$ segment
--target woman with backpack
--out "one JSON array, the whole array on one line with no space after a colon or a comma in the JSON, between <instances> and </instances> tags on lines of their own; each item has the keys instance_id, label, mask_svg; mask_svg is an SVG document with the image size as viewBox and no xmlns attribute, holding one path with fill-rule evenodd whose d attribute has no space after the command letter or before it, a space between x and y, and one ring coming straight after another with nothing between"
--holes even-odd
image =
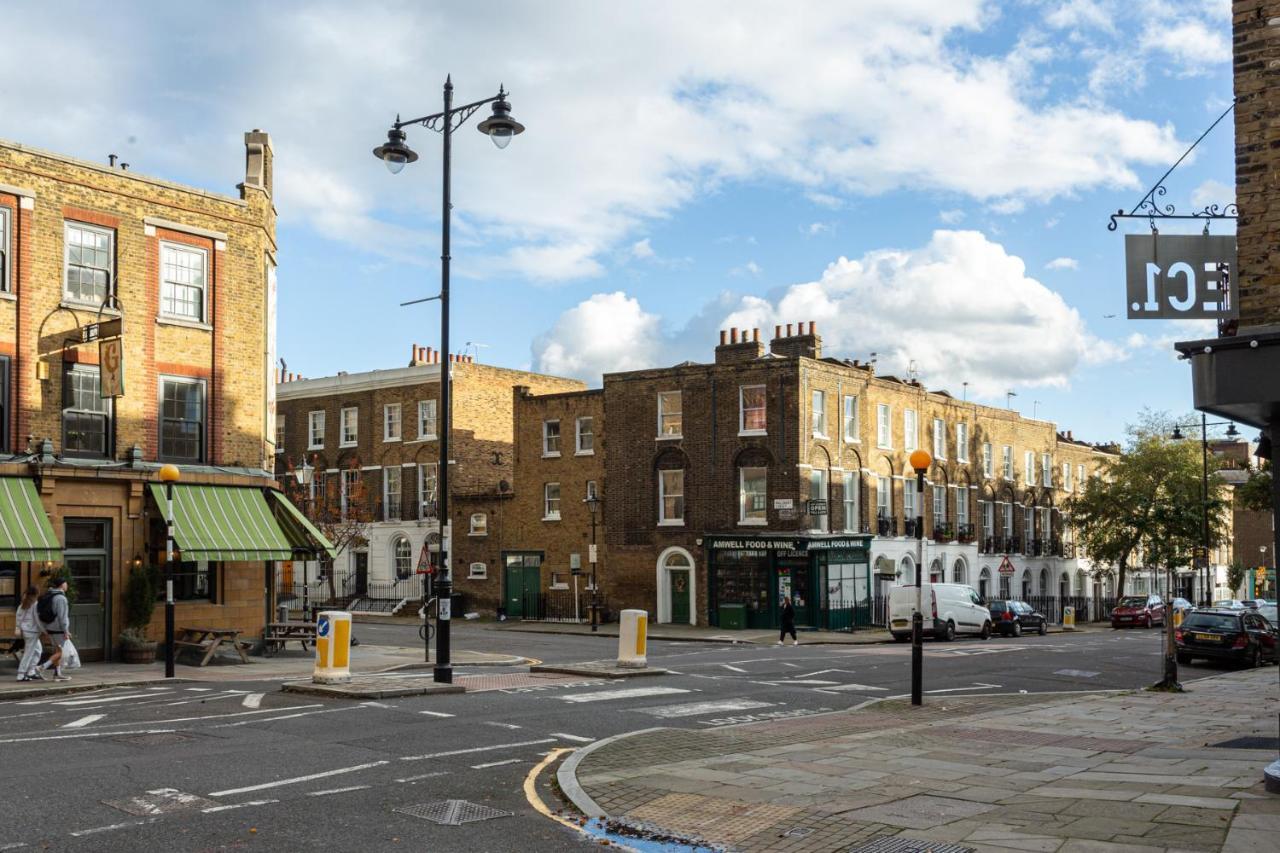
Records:
<instances>
[{"instance_id":1,"label":"woman with backpack","mask_svg":"<svg viewBox=\"0 0 1280 853\"><path fill-rule=\"evenodd\" d=\"M36 586L30 584L22 596L20 604L16 612L16 629L20 632L24 642L24 652L18 667L17 681L31 681L44 680L39 673L38 666L42 653L41 637L42 633L37 617L37 601L40 593Z\"/></svg>"},{"instance_id":2,"label":"woman with backpack","mask_svg":"<svg viewBox=\"0 0 1280 853\"><path fill-rule=\"evenodd\" d=\"M38 621L44 635L48 636L52 649L52 657L38 668L41 672L53 668L55 681L66 681L71 679L62 671L63 645L70 639L69 622L69 605L67 599L68 579L64 576L56 576L50 580L48 590L37 599L36 612Z\"/></svg>"}]
</instances>

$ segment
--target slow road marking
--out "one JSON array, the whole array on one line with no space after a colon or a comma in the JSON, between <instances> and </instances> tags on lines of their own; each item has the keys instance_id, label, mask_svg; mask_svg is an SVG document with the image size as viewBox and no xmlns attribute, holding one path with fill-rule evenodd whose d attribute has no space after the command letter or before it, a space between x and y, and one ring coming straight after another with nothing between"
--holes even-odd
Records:
<instances>
[{"instance_id":1,"label":"slow road marking","mask_svg":"<svg viewBox=\"0 0 1280 853\"><path fill-rule=\"evenodd\" d=\"M242 701L242 705L247 708L254 709L258 709L265 695L264 693L252 693L245 696Z\"/></svg>"},{"instance_id":2,"label":"slow road marking","mask_svg":"<svg viewBox=\"0 0 1280 853\"><path fill-rule=\"evenodd\" d=\"M640 687L634 688L566 695L557 697L567 702L578 703L638 698L653 696L679 694L691 692L687 689L668 687Z\"/></svg>"},{"instance_id":3,"label":"slow road marking","mask_svg":"<svg viewBox=\"0 0 1280 853\"><path fill-rule=\"evenodd\" d=\"M632 709L638 712L664 718L677 718L691 716L698 716L715 713L740 711L771 707L773 703L747 699L727 699L729 700L711 701Z\"/></svg>"}]
</instances>

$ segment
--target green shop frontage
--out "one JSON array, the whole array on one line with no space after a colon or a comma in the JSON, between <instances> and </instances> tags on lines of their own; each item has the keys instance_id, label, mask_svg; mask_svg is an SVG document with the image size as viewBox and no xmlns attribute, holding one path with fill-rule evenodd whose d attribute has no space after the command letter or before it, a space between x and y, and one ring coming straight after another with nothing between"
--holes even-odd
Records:
<instances>
[{"instance_id":1,"label":"green shop frontage","mask_svg":"<svg viewBox=\"0 0 1280 853\"><path fill-rule=\"evenodd\" d=\"M869 556L871 536L858 534L834 535L812 534L784 535L761 534L746 536L740 535L704 535L702 542L707 564L709 624L726 629L759 629L779 627L781 602L790 596L796 612L796 626L827 630L850 630L871 625L873 613L873 595Z\"/></svg>"}]
</instances>

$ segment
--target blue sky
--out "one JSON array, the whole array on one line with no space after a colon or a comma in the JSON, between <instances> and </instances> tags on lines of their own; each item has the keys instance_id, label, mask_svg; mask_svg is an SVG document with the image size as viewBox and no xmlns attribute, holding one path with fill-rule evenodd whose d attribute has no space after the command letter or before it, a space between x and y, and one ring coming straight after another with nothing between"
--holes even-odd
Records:
<instances>
[{"instance_id":1,"label":"blue sky","mask_svg":"<svg viewBox=\"0 0 1280 853\"><path fill-rule=\"evenodd\" d=\"M849 0L782 7L768 3L317 3L118 4L106 20L90 4L22 5L5 10L10 49L0 56L0 136L90 159L117 152L138 171L226 192L242 177L241 133L258 126L274 136L280 247L280 350L291 370L312 376L403 364L412 344L437 345L436 306L397 307L400 301L438 292L439 136L419 128L409 134L422 160L393 177L370 154L394 115L436 111L444 75L451 72L461 101L488 97L503 82L526 133L500 152L468 125L455 139L453 340L487 362L579 376L595 384L603 371L709 359L719 328L816 320L830 354L864 359L875 350L881 371L902 374L913 361L926 385L1002 405L1013 388L1015 406L1096 440L1118 437L1140 408L1190 410L1189 370L1172 357L1171 341L1209 333L1201 326L1124 320L1123 236L1106 226L1108 213L1131 205L1230 102L1230 18L1227 0ZM1229 118L1166 183L1177 207L1232 201L1232 132Z\"/></svg>"}]
</instances>

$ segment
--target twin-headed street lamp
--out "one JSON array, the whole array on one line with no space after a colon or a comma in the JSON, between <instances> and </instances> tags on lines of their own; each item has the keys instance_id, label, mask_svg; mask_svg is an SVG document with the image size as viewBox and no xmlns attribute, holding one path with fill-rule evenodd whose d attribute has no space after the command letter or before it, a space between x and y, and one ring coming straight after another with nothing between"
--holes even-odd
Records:
<instances>
[{"instance_id":1,"label":"twin-headed street lamp","mask_svg":"<svg viewBox=\"0 0 1280 853\"><path fill-rule=\"evenodd\" d=\"M441 351L450 354L449 327L450 224L451 220L451 147L453 130L463 125L481 106L492 104L492 114L478 125L478 130L488 136L499 149L504 149L515 135L523 132L524 126L511 118L505 90L501 85L497 95L454 108L452 77L447 77L443 90L443 111L403 121L398 117L389 130L386 142L372 150L375 157L383 161L392 174L398 174L407 164L418 160L418 154L408 146L404 127L418 124L443 135L441 285L440 295L412 302L441 300ZM440 573L437 585L438 605L437 661L433 675L436 682L453 683L450 657L451 575L449 556L451 538L448 505L450 414L450 368L446 357L440 380L439 404L444 427L439 431L438 514L441 531Z\"/></svg>"},{"instance_id":2,"label":"twin-headed street lamp","mask_svg":"<svg viewBox=\"0 0 1280 853\"><path fill-rule=\"evenodd\" d=\"M1202 581L1202 601L1205 606L1213 605L1213 592L1212 569L1208 560L1209 548L1209 531L1208 518L1209 512L1208 489L1208 448L1207 427L1213 426L1229 425L1225 435L1229 438L1236 438L1239 434L1234 422L1226 421L1209 423L1206 415L1202 413L1201 427L1202 461L1202 527L1201 558L1204 564L1196 568L1203 570ZM1185 439L1179 424L1175 426L1170 438L1176 441ZM1172 599L1172 589L1169 589L1169 598Z\"/></svg>"}]
</instances>

